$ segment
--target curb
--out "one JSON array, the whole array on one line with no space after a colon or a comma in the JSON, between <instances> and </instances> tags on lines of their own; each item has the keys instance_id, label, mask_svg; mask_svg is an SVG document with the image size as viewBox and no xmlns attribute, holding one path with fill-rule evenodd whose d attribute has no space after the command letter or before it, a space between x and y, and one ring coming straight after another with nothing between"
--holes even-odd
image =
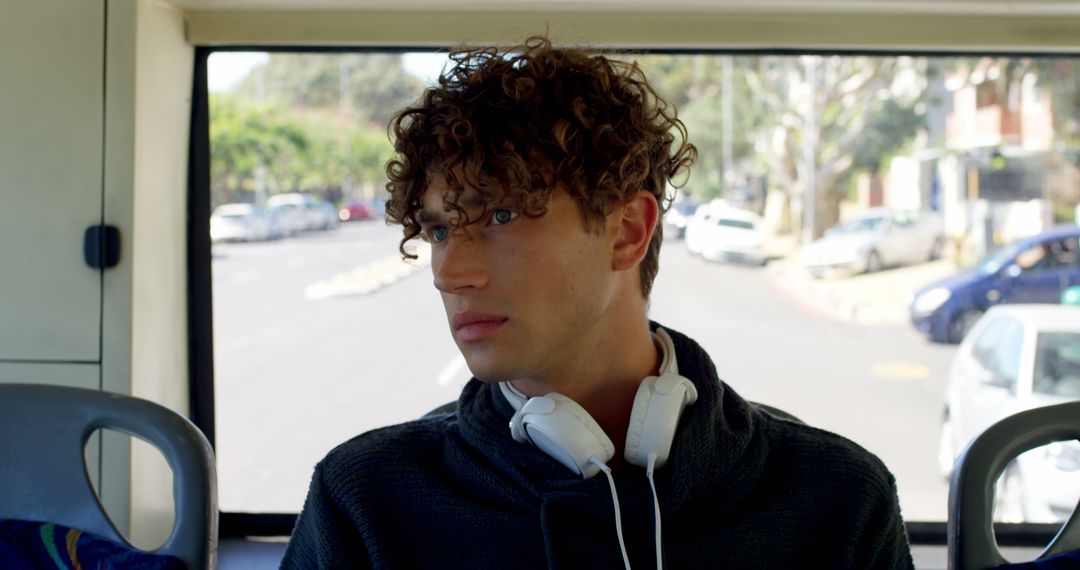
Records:
<instances>
[{"instance_id":1,"label":"curb","mask_svg":"<svg viewBox=\"0 0 1080 570\"><path fill-rule=\"evenodd\" d=\"M797 251L769 263L767 270L773 285L830 320L869 325L896 325L907 324L910 318L908 308L911 296L917 289L957 271L952 262L945 260L888 269L877 273L840 277L813 278L802 268Z\"/></svg>"}]
</instances>

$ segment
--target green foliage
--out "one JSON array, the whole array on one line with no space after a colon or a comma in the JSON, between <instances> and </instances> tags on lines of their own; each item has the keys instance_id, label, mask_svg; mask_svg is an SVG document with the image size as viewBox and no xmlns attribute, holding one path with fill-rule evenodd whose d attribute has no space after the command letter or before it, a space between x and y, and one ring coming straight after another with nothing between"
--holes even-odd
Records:
<instances>
[{"instance_id":1,"label":"green foliage","mask_svg":"<svg viewBox=\"0 0 1080 570\"><path fill-rule=\"evenodd\" d=\"M422 81L404 71L400 54L272 54L265 64L252 70L239 87L239 95L257 101L261 97L267 103L290 109L331 109L356 121L384 127L394 112L419 97L424 87Z\"/></svg>"},{"instance_id":2,"label":"green foliage","mask_svg":"<svg viewBox=\"0 0 1080 570\"><path fill-rule=\"evenodd\" d=\"M723 169L724 121L722 105L724 86L722 57L707 55L647 55L636 58L639 64L658 93L678 109L679 115L687 127L689 140L698 148L699 158L684 189L687 194L700 201L705 201L722 196L725 190ZM732 165L755 163L752 135L761 124L762 116L760 108L753 104L749 88L745 79L755 58L733 57L731 91L733 108L732 119Z\"/></svg>"},{"instance_id":3,"label":"green foliage","mask_svg":"<svg viewBox=\"0 0 1080 570\"><path fill-rule=\"evenodd\" d=\"M925 125L925 118L917 109L915 104L901 104L896 99L890 98L879 102L872 107L865 126L857 138L852 150L852 169L876 171L880 168L884 160L911 141Z\"/></svg>"},{"instance_id":4,"label":"green foliage","mask_svg":"<svg viewBox=\"0 0 1080 570\"><path fill-rule=\"evenodd\" d=\"M383 166L390 158L392 149L383 129L364 124L358 125L326 111L287 112L279 108L259 106L238 96L214 94L210 104L211 174L214 204L233 201L254 201L259 166L264 167L267 194L296 191L316 192L325 196L337 195L346 181L359 185L376 186L384 179Z\"/></svg>"},{"instance_id":5,"label":"green foliage","mask_svg":"<svg viewBox=\"0 0 1080 570\"><path fill-rule=\"evenodd\" d=\"M211 170L213 202L253 201L261 176L266 194L297 191L314 192L328 198L340 198L350 188L362 187L368 196L385 181L384 166L393 153L385 129L392 114L419 97L425 84L404 71L400 54L272 54L266 63L252 70L231 94L214 94L211 98Z\"/></svg>"},{"instance_id":6,"label":"green foliage","mask_svg":"<svg viewBox=\"0 0 1080 570\"><path fill-rule=\"evenodd\" d=\"M699 158L686 189L697 199L704 201L719 197L724 194L723 165L724 131L721 94L710 94L687 103L681 116L687 126L690 138L699 150ZM753 142L749 137L756 127L755 114L747 111L744 103L733 110L732 117L732 151L734 162L751 159L754 153ZM745 102L746 98L736 95L736 99Z\"/></svg>"}]
</instances>

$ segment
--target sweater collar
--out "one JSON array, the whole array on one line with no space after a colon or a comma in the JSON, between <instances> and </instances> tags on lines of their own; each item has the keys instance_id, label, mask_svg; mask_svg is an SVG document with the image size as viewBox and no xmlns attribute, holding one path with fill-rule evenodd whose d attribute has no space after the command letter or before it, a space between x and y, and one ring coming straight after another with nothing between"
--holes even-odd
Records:
<instances>
[{"instance_id":1,"label":"sweater collar","mask_svg":"<svg viewBox=\"0 0 1080 570\"><path fill-rule=\"evenodd\" d=\"M667 465L656 472L656 479L663 509L668 512L692 510L695 505L708 504L712 510L733 505L750 492L762 471L767 453L767 444L759 424L761 416L744 400L718 379L713 362L698 344L684 335L665 327L673 340L680 373L694 382L699 394L698 401L684 410ZM464 388L458 403L458 425L462 438L480 453L493 468L509 478L528 494L541 498L553 493L583 491L605 483L597 478L585 481L535 447L512 440L508 426L514 411L495 384L485 384L473 378ZM622 477L644 476L644 470L629 465L617 476ZM506 487L499 484L499 489L505 493ZM651 322L654 331L659 325Z\"/></svg>"}]
</instances>

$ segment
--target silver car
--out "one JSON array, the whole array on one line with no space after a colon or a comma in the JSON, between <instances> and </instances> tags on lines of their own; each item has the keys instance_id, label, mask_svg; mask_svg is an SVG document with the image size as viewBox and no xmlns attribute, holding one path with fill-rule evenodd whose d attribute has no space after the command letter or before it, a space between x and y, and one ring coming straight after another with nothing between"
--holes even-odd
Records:
<instances>
[{"instance_id":1,"label":"silver car","mask_svg":"<svg viewBox=\"0 0 1080 570\"><path fill-rule=\"evenodd\" d=\"M269 213L265 210L246 203L234 203L218 206L213 212L210 219L210 228L211 238L213 242L230 241L259 241L276 238L273 222Z\"/></svg>"},{"instance_id":2,"label":"silver car","mask_svg":"<svg viewBox=\"0 0 1080 570\"><path fill-rule=\"evenodd\" d=\"M936 259L940 256L944 242L942 219L937 213L886 208L871 208L854 218L829 229L824 236L807 246L802 255L802 264L813 276L820 277L828 273L871 273L890 266L919 263Z\"/></svg>"}]
</instances>

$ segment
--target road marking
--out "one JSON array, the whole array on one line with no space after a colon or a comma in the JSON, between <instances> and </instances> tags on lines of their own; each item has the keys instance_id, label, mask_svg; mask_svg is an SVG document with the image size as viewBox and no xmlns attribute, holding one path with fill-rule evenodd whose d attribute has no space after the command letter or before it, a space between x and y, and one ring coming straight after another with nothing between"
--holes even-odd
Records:
<instances>
[{"instance_id":1,"label":"road marking","mask_svg":"<svg viewBox=\"0 0 1080 570\"><path fill-rule=\"evenodd\" d=\"M317 300L335 297L364 295L373 293L394 283L430 265L430 245L421 242L414 251L419 257L415 260L403 260L399 254L390 255L349 271L335 275L331 278L313 283L305 289L305 298L309 300Z\"/></svg>"},{"instance_id":2,"label":"road marking","mask_svg":"<svg viewBox=\"0 0 1080 570\"><path fill-rule=\"evenodd\" d=\"M890 362L876 364L871 367L871 373L875 376L881 378L885 378L909 380L920 380L928 378L930 374L929 367L920 364L907 362Z\"/></svg>"},{"instance_id":3,"label":"road marking","mask_svg":"<svg viewBox=\"0 0 1080 570\"><path fill-rule=\"evenodd\" d=\"M447 386L468 367L463 355L459 354L446 365L445 365L436 378L437 385L442 386Z\"/></svg>"}]
</instances>

